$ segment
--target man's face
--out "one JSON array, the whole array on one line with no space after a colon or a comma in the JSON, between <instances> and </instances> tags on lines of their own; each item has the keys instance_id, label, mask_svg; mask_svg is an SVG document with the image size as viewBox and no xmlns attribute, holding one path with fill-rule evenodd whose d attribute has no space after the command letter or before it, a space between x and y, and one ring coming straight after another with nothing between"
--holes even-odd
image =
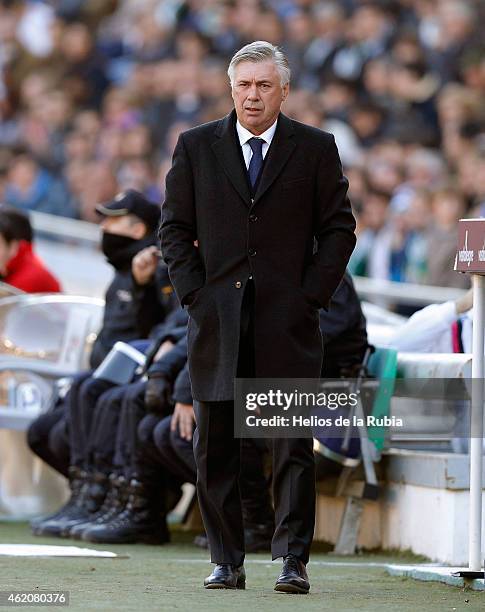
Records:
<instances>
[{"instance_id":1,"label":"man's face","mask_svg":"<svg viewBox=\"0 0 485 612\"><path fill-rule=\"evenodd\" d=\"M276 65L272 60L261 62L255 62L245 61L238 64L234 71L234 81L232 87L232 95L237 116L241 124L255 135L261 134L273 124L279 113L282 102L286 99L289 91L289 85L281 86L281 79Z\"/></svg>"},{"instance_id":2,"label":"man's face","mask_svg":"<svg viewBox=\"0 0 485 612\"><path fill-rule=\"evenodd\" d=\"M100 225L103 231L109 233L132 238L138 240L144 237L146 230L145 224L135 216L131 215L123 215L121 216L105 216L101 222Z\"/></svg>"}]
</instances>

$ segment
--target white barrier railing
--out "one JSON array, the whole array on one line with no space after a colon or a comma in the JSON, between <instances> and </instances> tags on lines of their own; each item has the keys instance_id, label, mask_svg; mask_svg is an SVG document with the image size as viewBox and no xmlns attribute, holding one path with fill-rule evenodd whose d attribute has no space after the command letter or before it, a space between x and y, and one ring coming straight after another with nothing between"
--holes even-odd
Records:
<instances>
[{"instance_id":1,"label":"white barrier railing","mask_svg":"<svg viewBox=\"0 0 485 612\"><path fill-rule=\"evenodd\" d=\"M454 288L405 283L380 279L373 279L365 277L354 276L353 278L359 296L370 301L385 301L396 304L411 304L424 306L433 303L441 303L446 301L455 300L464 295L465 290Z\"/></svg>"},{"instance_id":2,"label":"white barrier railing","mask_svg":"<svg viewBox=\"0 0 485 612\"><path fill-rule=\"evenodd\" d=\"M66 241L84 242L96 247L100 245L101 229L97 224L65 217L32 211L29 214L34 231L44 234Z\"/></svg>"},{"instance_id":3,"label":"white barrier railing","mask_svg":"<svg viewBox=\"0 0 485 612\"><path fill-rule=\"evenodd\" d=\"M386 280L355 276L354 280L359 296L371 302L387 302L391 304L410 304L423 306L433 303L439 303L451 300L456 300L464 294L464 290L454 288L405 283ZM99 247L101 231L97 224L38 212L30 212L31 220L35 231L63 241L83 242L92 246Z\"/></svg>"}]
</instances>

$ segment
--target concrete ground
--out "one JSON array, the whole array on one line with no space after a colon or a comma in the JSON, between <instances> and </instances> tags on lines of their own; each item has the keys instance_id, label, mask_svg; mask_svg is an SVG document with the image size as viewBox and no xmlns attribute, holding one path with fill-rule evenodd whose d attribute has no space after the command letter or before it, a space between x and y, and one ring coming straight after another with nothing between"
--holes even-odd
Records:
<instances>
[{"instance_id":1,"label":"concrete ground","mask_svg":"<svg viewBox=\"0 0 485 612\"><path fill-rule=\"evenodd\" d=\"M272 563L266 554L249 555L246 563L247 587L246 591L206 591L201 586L203 578L211 571L207 553L190 545L193 534L174 533L172 544L162 546L127 545L109 546L80 545L129 555L128 559L26 558L0 557L0 590L70 590L70 610L101 610L109 612L123 610L137 612L168 610L212 612L223 611L237 612L284 611L288 610L354 612L412 612L485 611L485 593L467 591L436 583L425 583L406 578L390 577L384 569L387 563L412 563L417 561L412 556L367 554L343 559L316 549L308 569L312 586L310 594L306 596L280 594L272 590L281 563ZM0 523L0 543L21 544L78 545L70 540L32 537L26 523Z\"/></svg>"}]
</instances>

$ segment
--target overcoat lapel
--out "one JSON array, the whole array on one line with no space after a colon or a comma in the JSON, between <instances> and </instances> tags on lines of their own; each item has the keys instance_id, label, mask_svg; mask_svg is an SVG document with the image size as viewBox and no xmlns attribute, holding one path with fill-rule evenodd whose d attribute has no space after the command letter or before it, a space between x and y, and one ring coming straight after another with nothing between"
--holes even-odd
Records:
<instances>
[{"instance_id":1,"label":"overcoat lapel","mask_svg":"<svg viewBox=\"0 0 485 612\"><path fill-rule=\"evenodd\" d=\"M216 128L215 133L218 139L212 144L212 148L218 160L232 184L247 206L254 204L258 201L277 178L296 146L294 139L294 130L289 118L280 113L276 130L264 164L262 173L253 202L251 202L251 195L246 172L241 157L235 131L236 114L234 110L221 120Z\"/></svg>"},{"instance_id":2,"label":"overcoat lapel","mask_svg":"<svg viewBox=\"0 0 485 612\"><path fill-rule=\"evenodd\" d=\"M232 184L246 205L249 206L251 201L251 195L246 172L244 167L235 133L235 110L220 121L215 131L218 138L211 146L218 160Z\"/></svg>"},{"instance_id":3,"label":"overcoat lapel","mask_svg":"<svg viewBox=\"0 0 485 612\"><path fill-rule=\"evenodd\" d=\"M280 113L276 130L265 160L265 162L254 199L253 204L256 204L276 179L282 170L296 146L294 138L294 130L290 120L284 115Z\"/></svg>"}]
</instances>

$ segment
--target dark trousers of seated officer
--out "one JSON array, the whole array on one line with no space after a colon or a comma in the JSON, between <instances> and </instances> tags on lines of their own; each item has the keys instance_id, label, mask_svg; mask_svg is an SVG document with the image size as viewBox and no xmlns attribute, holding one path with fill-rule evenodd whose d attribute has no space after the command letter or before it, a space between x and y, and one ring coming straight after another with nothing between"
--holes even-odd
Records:
<instances>
[{"instance_id":1,"label":"dark trousers of seated officer","mask_svg":"<svg viewBox=\"0 0 485 612\"><path fill-rule=\"evenodd\" d=\"M90 372L84 372L74 377L69 390L64 398L56 400L54 408L41 415L30 424L27 434L27 440L31 450L49 465L65 476L68 476L69 465L83 466L84 450L81 432L82 427L72 410L72 406L77 404L80 391L83 384L90 376Z\"/></svg>"},{"instance_id":2,"label":"dark trousers of seated officer","mask_svg":"<svg viewBox=\"0 0 485 612\"><path fill-rule=\"evenodd\" d=\"M27 442L32 451L46 463L63 475L67 477L70 463L70 453L65 404L59 403L54 409L36 418L31 424L27 432Z\"/></svg>"},{"instance_id":3,"label":"dark trousers of seated officer","mask_svg":"<svg viewBox=\"0 0 485 612\"><path fill-rule=\"evenodd\" d=\"M245 557L243 523L239 480L241 453L241 440L234 438L234 401L204 402L194 401L194 408L197 426L194 435L194 451L197 468L197 491L201 513L208 539L212 563L241 565ZM307 564L314 530L315 514L315 470L312 439L293 439L269 439L273 460L273 496L275 507L275 530L272 542L272 555L273 559L293 554ZM238 365L238 377L254 377L255 370L254 343L254 283L248 280L243 298L241 313Z\"/></svg>"}]
</instances>

